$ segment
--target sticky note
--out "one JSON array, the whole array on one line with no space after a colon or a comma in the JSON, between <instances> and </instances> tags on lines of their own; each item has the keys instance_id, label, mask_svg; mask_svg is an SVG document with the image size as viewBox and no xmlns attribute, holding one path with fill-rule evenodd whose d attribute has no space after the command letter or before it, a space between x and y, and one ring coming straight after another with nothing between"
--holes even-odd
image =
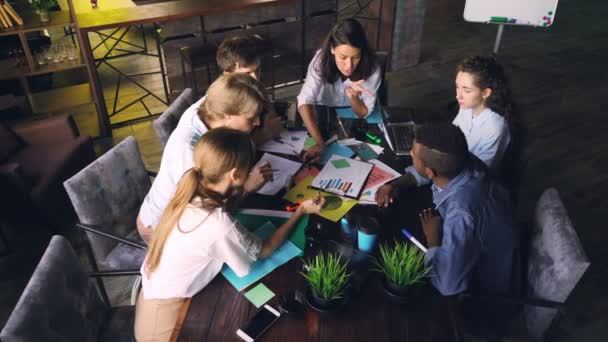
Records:
<instances>
[{"instance_id":1,"label":"sticky note","mask_svg":"<svg viewBox=\"0 0 608 342\"><path fill-rule=\"evenodd\" d=\"M344 168L350 167L350 164L344 159L334 159L336 160L332 160L331 162L335 168L339 169Z\"/></svg>"},{"instance_id":2,"label":"sticky note","mask_svg":"<svg viewBox=\"0 0 608 342\"><path fill-rule=\"evenodd\" d=\"M324 149L320 162L321 164L325 164L328 162L332 155L338 155L340 156L349 158L354 155L354 152L349 147L341 145L337 143L332 143Z\"/></svg>"},{"instance_id":3,"label":"sticky note","mask_svg":"<svg viewBox=\"0 0 608 342\"><path fill-rule=\"evenodd\" d=\"M258 308L267 302L276 295L262 283L259 284L247 292L244 296L252 303Z\"/></svg>"}]
</instances>

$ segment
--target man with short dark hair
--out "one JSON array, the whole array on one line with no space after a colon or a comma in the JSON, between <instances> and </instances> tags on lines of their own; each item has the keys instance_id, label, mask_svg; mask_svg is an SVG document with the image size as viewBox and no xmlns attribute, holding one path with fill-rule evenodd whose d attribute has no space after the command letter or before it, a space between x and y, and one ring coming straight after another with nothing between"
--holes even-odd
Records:
<instances>
[{"instance_id":1,"label":"man with short dark hair","mask_svg":"<svg viewBox=\"0 0 608 342\"><path fill-rule=\"evenodd\" d=\"M258 52L259 46L262 42L262 38L256 35L251 36L237 36L226 39L219 46L216 57L217 63L224 73L246 73L254 78L259 79L259 74L260 60Z\"/></svg>"},{"instance_id":2,"label":"man with short dark hair","mask_svg":"<svg viewBox=\"0 0 608 342\"><path fill-rule=\"evenodd\" d=\"M514 289L514 279L513 268L517 249L516 229L507 192L487 175L485 167L478 159L469 153L465 137L459 128L449 123L441 124L436 123L416 127L414 134L415 138L411 154L414 166L418 173L432 181L433 201L436 209L426 209L420 215L423 231L427 239L428 250L425 256L425 263L433 268L432 283L442 295L453 295L468 290L476 293L509 295ZM379 203L393 203L395 193L394 189L411 184L412 179L407 173L402 178L387 186L377 199Z\"/></svg>"}]
</instances>

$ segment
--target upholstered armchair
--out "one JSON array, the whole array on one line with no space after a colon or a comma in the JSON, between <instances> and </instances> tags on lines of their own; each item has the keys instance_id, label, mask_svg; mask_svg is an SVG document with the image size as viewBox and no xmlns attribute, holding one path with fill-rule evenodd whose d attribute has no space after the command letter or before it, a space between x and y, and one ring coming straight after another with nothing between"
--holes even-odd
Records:
<instances>
[{"instance_id":1,"label":"upholstered armchair","mask_svg":"<svg viewBox=\"0 0 608 342\"><path fill-rule=\"evenodd\" d=\"M33 122L13 127L4 123L0 123L0 177L3 183L10 183L10 191L5 187L2 193L3 210L14 212L19 211L26 213L30 216L37 216L40 222L44 222L56 230L67 223L71 223L75 217L66 193L62 186L62 182L73 175L94 159L94 151L90 137L80 136L74 120L69 114ZM21 201L14 201L17 197Z\"/></svg>"},{"instance_id":2,"label":"upholstered armchair","mask_svg":"<svg viewBox=\"0 0 608 342\"><path fill-rule=\"evenodd\" d=\"M3 342L32 341L109 341L113 342L134 341L133 327L134 323L134 306L111 307L100 295L91 277L108 276L112 273L97 273L87 274L80 263L79 259L70 244L64 237L56 235L52 238L48 247L0 334L0 338Z\"/></svg>"},{"instance_id":3,"label":"upholstered armchair","mask_svg":"<svg viewBox=\"0 0 608 342\"><path fill-rule=\"evenodd\" d=\"M182 115L194 102L192 90L190 88L186 88L179 96L165 111L161 116L154 120L153 125L162 146L164 148L172 132L177 126Z\"/></svg>"},{"instance_id":4,"label":"upholstered armchair","mask_svg":"<svg viewBox=\"0 0 608 342\"><path fill-rule=\"evenodd\" d=\"M143 263L146 251L146 246L136 230L136 219L141 205L151 186L150 177L144 166L136 140L130 136L125 139L75 175L63 183L79 219L77 226L86 232L88 250L94 270L121 270L138 271ZM138 283L134 287L135 294Z\"/></svg>"}]
</instances>

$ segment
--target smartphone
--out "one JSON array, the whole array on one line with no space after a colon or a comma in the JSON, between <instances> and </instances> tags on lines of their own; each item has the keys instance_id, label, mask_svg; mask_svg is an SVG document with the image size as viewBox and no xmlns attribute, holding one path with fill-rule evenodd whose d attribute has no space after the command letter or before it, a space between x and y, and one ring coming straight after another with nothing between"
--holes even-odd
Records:
<instances>
[{"instance_id":1,"label":"smartphone","mask_svg":"<svg viewBox=\"0 0 608 342\"><path fill-rule=\"evenodd\" d=\"M280 313L275 309L268 305L264 305L245 325L243 328L237 330L236 334L242 339L247 342L251 342L257 340L276 320L280 317Z\"/></svg>"}]
</instances>

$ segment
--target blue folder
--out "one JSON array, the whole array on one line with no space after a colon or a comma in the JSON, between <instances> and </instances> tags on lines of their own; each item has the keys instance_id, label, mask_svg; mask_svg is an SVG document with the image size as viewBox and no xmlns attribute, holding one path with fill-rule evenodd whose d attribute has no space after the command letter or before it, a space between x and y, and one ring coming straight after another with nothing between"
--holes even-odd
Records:
<instances>
[{"instance_id":1,"label":"blue folder","mask_svg":"<svg viewBox=\"0 0 608 342\"><path fill-rule=\"evenodd\" d=\"M334 108L337 114L340 118L349 119L358 119L359 117L353 112L352 107L338 107ZM371 124L377 124L383 122L382 117L379 106L375 106L373 110L366 119L367 122Z\"/></svg>"}]
</instances>

